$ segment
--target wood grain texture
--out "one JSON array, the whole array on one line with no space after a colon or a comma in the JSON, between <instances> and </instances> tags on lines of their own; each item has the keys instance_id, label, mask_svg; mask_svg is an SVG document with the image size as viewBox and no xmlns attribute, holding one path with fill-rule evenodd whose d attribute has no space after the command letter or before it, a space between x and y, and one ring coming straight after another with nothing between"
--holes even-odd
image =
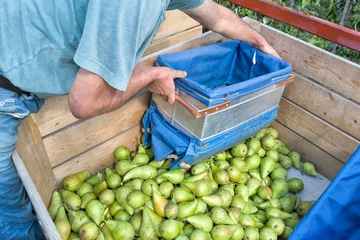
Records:
<instances>
[{"instance_id":1,"label":"wood grain texture","mask_svg":"<svg viewBox=\"0 0 360 240\"><path fill-rule=\"evenodd\" d=\"M119 109L110 113L97 116L70 126L48 136L43 139L46 150L52 167L56 166L70 159L105 141L134 126L139 124L148 106L151 93L147 92L132 99Z\"/></svg>"},{"instance_id":2,"label":"wood grain texture","mask_svg":"<svg viewBox=\"0 0 360 240\"><path fill-rule=\"evenodd\" d=\"M157 32L154 35L151 41L151 43L159 40L160 39L167 37L176 33L181 32L194 27L200 25L198 22L191 18L180 10L176 10L172 11L168 11L165 13L166 17L166 19L161 25Z\"/></svg>"},{"instance_id":3,"label":"wood grain texture","mask_svg":"<svg viewBox=\"0 0 360 240\"><path fill-rule=\"evenodd\" d=\"M145 56L160 50L171 46L178 43L194 37L201 34L203 29L202 26L196 26L194 27L181 32L176 33L167 37L160 39L151 43L144 53L144 57Z\"/></svg>"},{"instance_id":4,"label":"wood grain texture","mask_svg":"<svg viewBox=\"0 0 360 240\"><path fill-rule=\"evenodd\" d=\"M32 178L29 173L18 153L14 150L12 157L20 178L21 179L26 191L29 198L35 211L40 224L43 230L44 234L48 240L62 240L49 214L48 213L47 208L42 200L37 188L32 180Z\"/></svg>"},{"instance_id":5,"label":"wood grain texture","mask_svg":"<svg viewBox=\"0 0 360 240\"><path fill-rule=\"evenodd\" d=\"M309 80L297 74L295 80L286 86L284 93L284 97L288 99L321 118L357 139L360 140L360 105L353 102L316 83L316 82Z\"/></svg>"},{"instance_id":6,"label":"wood grain texture","mask_svg":"<svg viewBox=\"0 0 360 240\"><path fill-rule=\"evenodd\" d=\"M141 126L138 124L132 128L120 134L93 148L70 160L58 166L53 169L57 184L57 187L61 187L62 179L68 175L79 172L85 169L92 173L92 174L97 172L102 171L107 167L114 165L114 152L117 146L126 145L132 150L136 150L136 138L141 138Z\"/></svg>"},{"instance_id":7,"label":"wood grain texture","mask_svg":"<svg viewBox=\"0 0 360 240\"><path fill-rule=\"evenodd\" d=\"M18 140L16 145L16 149L19 154L37 189L43 201L46 206L50 203L51 195L55 186L55 181L54 174L51 167L40 133L31 116L25 120L21 121L21 124L18 130L19 131Z\"/></svg>"},{"instance_id":8,"label":"wood grain texture","mask_svg":"<svg viewBox=\"0 0 360 240\"><path fill-rule=\"evenodd\" d=\"M279 139L285 142L289 149L299 152L301 155L302 162L307 161L312 162L315 166L318 172L319 172L330 180L333 180L344 164L340 161L323 150L291 130L277 121L275 121L270 124L274 128L279 132Z\"/></svg>"},{"instance_id":9,"label":"wood grain texture","mask_svg":"<svg viewBox=\"0 0 360 240\"><path fill-rule=\"evenodd\" d=\"M319 118L295 104L283 98L280 103L280 108L278 112L277 120L290 129L295 132L341 161L345 163L356 149L360 142L338 129Z\"/></svg>"},{"instance_id":10,"label":"wood grain texture","mask_svg":"<svg viewBox=\"0 0 360 240\"><path fill-rule=\"evenodd\" d=\"M293 69L338 92L360 103L360 66L347 60L321 49L303 41L262 24L261 33L285 61L292 63Z\"/></svg>"}]
</instances>

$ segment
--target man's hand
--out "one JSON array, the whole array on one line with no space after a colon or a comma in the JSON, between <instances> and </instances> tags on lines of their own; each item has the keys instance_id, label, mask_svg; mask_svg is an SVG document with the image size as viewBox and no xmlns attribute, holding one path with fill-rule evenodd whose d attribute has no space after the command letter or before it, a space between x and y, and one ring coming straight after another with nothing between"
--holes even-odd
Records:
<instances>
[{"instance_id":1,"label":"man's hand","mask_svg":"<svg viewBox=\"0 0 360 240\"><path fill-rule=\"evenodd\" d=\"M186 77L187 73L183 71L173 70L169 68L163 67L158 67L157 69L157 73L154 81L149 84L148 87L149 91L160 95L172 105L175 101L175 90L174 79L177 78L182 78Z\"/></svg>"}]
</instances>

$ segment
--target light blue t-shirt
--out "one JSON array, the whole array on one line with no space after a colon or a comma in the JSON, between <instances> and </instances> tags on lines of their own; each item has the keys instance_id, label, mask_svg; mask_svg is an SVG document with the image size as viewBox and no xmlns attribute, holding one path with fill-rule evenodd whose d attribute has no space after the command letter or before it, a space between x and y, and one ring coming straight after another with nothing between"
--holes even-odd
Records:
<instances>
[{"instance_id":1,"label":"light blue t-shirt","mask_svg":"<svg viewBox=\"0 0 360 240\"><path fill-rule=\"evenodd\" d=\"M134 67L140 59L153 35L165 19L165 11L176 9L190 9L200 6L205 0L0 0L0 71L15 85L23 90L35 93L42 97L46 97L68 93L78 70L79 66L99 75L113 87L120 90L125 90Z\"/></svg>"}]
</instances>

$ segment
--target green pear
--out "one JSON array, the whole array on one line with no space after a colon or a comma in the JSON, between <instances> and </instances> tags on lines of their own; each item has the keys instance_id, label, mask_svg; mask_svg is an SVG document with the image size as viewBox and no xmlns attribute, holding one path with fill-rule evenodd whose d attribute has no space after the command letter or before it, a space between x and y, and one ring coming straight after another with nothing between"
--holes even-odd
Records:
<instances>
[{"instance_id":1,"label":"green pear","mask_svg":"<svg viewBox=\"0 0 360 240\"><path fill-rule=\"evenodd\" d=\"M139 166L148 164L148 163L150 160L149 156L145 153L140 153L138 152L135 156L131 163L136 165L140 165Z\"/></svg>"},{"instance_id":2,"label":"green pear","mask_svg":"<svg viewBox=\"0 0 360 240\"><path fill-rule=\"evenodd\" d=\"M268 201L266 201L258 205L257 207L264 210L270 207L279 208L280 210L281 206L281 203L279 199L271 199Z\"/></svg>"},{"instance_id":3,"label":"green pear","mask_svg":"<svg viewBox=\"0 0 360 240\"><path fill-rule=\"evenodd\" d=\"M64 207L60 207L57 214L55 219L54 222L60 221L63 220L69 221L68 216L67 218L66 212Z\"/></svg>"},{"instance_id":4,"label":"green pear","mask_svg":"<svg viewBox=\"0 0 360 240\"><path fill-rule=\"evenodd\" d=\"M262 179L265 179L275 168L275 162L272 158L268 157L264 157L266 158L261 159L260 168L260 174Z\"/></svg>"},{"instance_id":5,"label":"green pear","mask_svg":"<svg viewBox=\"0 0 360 240\"><path fill-rule=\"evenodd\" d=\"M53 220L54 220L60 207L64 206L63 205L61 197L59 193L60 192L54 191L56 192L53 192L50 204L48 210L49 213L52 219Z\"/></svg>"},{"instance_id":6,"label":"green pear","mask_svg":"<svg viewBox=\"0 0 360 240\"><path fill-rule=\"evenodd\" d=\"M199 180L205 179L208 175L208 173L207 172L203 172L201 173L200 173L196 175L186 178L184 180L182 183L182 184L195 182Z\"/></svg>"},{"instance_id":7,"label":"green pear","mask_svg":"<svg viewBox=\"0 0 360 240\"><path fill-rule=\"evenodd\" d=\"M186 189L181 187L176 187L178 188L174 188L172 192L173 196L174 200L175 198L176 203L185 202L190 201L194 199L194 195Z\"/></svg>"},{"instance_id":8,"label":"green pear","mask_svg":"<svg viewBox=\"0 0 360 240\"><path fill-rule=\"evenodd\" d=\"M257 228L251 227L246 227L244 231L244 239L247 240L258 240L260 239L259 230Z\"/></svg>"},{"instance_id":9,"label":"green pear","mask_svg":"<svg viewBox=\"0 0 360 240\"><path fill-rule=\"evenodd\" d=\"M118 211L122 209L125 209L116 201L114 201L109 207L109 212L111 216L115 216L115 215L117 212Z\"/></svg>"},{"instance_id":10,"label":"green pear","mask_svg":"<svg viewBox=\"0 0 360 240\"><path fill-rule=\"evenodd\" d=\"M304 217L311 208L315 203L315 201L303 201L301 202L297 205L296 210L299 215L299 216Z\"/></svg>"},{"instance_id":11,"label":"green pear","mask_svg":"<svg viewBox=\"0 0 360 240\"><path fill-rule=\"evenodd\" d=\"M99 197L99 200L104 204L108 206L112 204L115 200L115 195L114 191L110 189L105 189L107 190L102 191Z\"/></svg>"},{"instance_id":12,"label":"green pear","mask_svg":"<svg viewBox=\"0 0 360 240\"><path fill-rule=\"evenodd\" d=\"M269 220L266 217L266 215L264 211L263 210L259 210L254 214L251 215L255 218L255 220L264 224Z\"/></svg>"},{"instance_id":13,"label":"green pear","mask_svg":"<svg viewBox=\"0 0 360 240\"><path fill-rule=\"evenodd\" d=\"M211 238L210 233L205 231L201 229L196 229L191 233L190 238L190 240L210 240Z\"/></svg>"},{"instance_id":14,"label":"green pear","mask_svg":"<svg viewBox=\"0 0 360 240\"><path fill-rule=\"evenodd\" d=\"M272 181L270 177L269 176L265 177L262 181L262 186L266 186L270 187L272 183Z\"/></svg>"},{"instance_id":15,"label":"green pear","mask_svg":"<svg viewBox=\"0 0 360 240\"><path fill-rule=\"evenodd\" d=\"M203 201L210 207L218 207L222 206L223 202L222 198L218 195L217 194L213 194L213 195L204 196L200 199Z\"/></svg>"},{"instance_id":16,"label":"green pear","mask_svg":"<svg viewBox=\"0 0 360 240\"><path fill-rule=\"evenodd\" d=\"M208 171L208 170L210 167L208 163L205 162L201 162L196 164L191 167L191 174L194 175L204 172Z\"/></svg>"},{"instance_id":17,"label":"green pear","mask_svg":"<svg viewBox=\"0 0 360 240\"><path fill-rule=\"evenodd\" d=\"M283 220L279 218L270 218L267 223L266 226L272 228L275 233L279 236L284 232L285 228L285 224ZM277 240L277 239L278 238L274 239Z\"/></svg>"},{"instance_id":18,"label":"green pear","mask_svg":"<svg viewBox=\"0 0 360 240\"><path fill-rule=\"evenodd\" d=\"M279 218L283 220L285 220L292 217L291 216L289 213L287 213L282 211L277 208L271 207L270 207L265 210L266 214L266 216L268 219L273 218Z\"/></svg>"},{"instance_id":19,"label":"green pear","mask_svg":"<svg viewBox=\"0 0 360 240\"><path fill-rule=\"evenodd\" d=\"M265 203L265 200L261 198L257 195L253 195L252 197L251 195L251 199L253 202L253 204L257 206L263 203L264 201Z\"/></svg>"},{"instance_id":20,"label":"green pear","mask_svg":"<svg viewBox=\"0 0 360 240\"><path fill-rule=\"evenodd\" d=\"M266 128L264 132L263 130L265 129L260 130L258 133L257 132L254 136L254 138L255 138L259 140L261 140L266 134Z\"/></svg>"},{"instance_id":21,"label":"green pear","mask_svg":"<svg viewBox=\"0 0 360 240\"><path fill-rule=\"evenodd\" d=\"M259 221L257 221L257 220L254 216L246 214L242 214L240 217L240 224L245 227L248 227L261 228L265 225Z\"/></svg>"},{"instance_id":22,"label":"green pear","mask_svg":"<svg viewBox=\"0 0 360 240\"><path fill-rule=\"evenodd\" d=\"M226 160L232 159L233 157L230 152L230 150L226 150L225 152L226 156Z\"/></svg>"},{"instance_id":23,"label":"green pear","mask_svg":"<svg viewBox=\"0 0 360 240\"><path fill-rule=\"evenodd\" d=\"M69 211L69 218L71 226L73 232L78 233L80 229L80 227L84 224L88 222L92 222L90 218L88 216L85 211L81 210L77 210L79 211Z\"/></svg>"},{"instance_id":24,"label":"green pear","mask_svg":"<svg viewBox=\"0 0 360 240\"><path fill-rule=\"evenodd\" d=\"M241 225L237 225L236 231L234 233L231 237L230 240L240 240L244 238L244 230L242 226Z\"/></svg>"},{"instance_id":25,"label":"green pear","mask_svg":"<svg viewBox=\"0 0 360 240\"><path fill-rule=\"evenodd\" d=\"M130 159L130 153L131 153L130 149L126 146L121 146L117 147L114 153L116 161L126 160Z\"/></svg>"},{"instance_id":26,"label":"green pear","mask_svg":"<svg viewBox=\"0 0 360 240\"><path fill-rule=\"evenodd\" d=\"M133 191L132 190L131 188L126 186L121 186L123 187L118 188L116 192L116 199L119 204L131 215L135 214L134 213L134 209L127 203L126 199L129 193Z\"/></svg>"},{"instance_id":27,"label":"green pear","mask_svg":"<svg viewBox=\"0 0 360 240\"><path fill-rule=\"evenodd\" d=\"M223 189L229 191L232 197L233 196L235 195L235 190L234 192L235 186L235 184L233 183L228 183L230 184L223 185L219 187L219 190Z\"/></svg>"},{"instance_id":28,"label":"green pear","mask_svg":"<svg viewBox=\"0 0 360 240\"><path fill-rule=\"evenodd\" d=\"M244 160L244 158L234 158L230 160L231 166L236 167L240 170L240 172L244 173L248 172L248 170L246 166L246 164Z\"/></svg>"},{"instance_id":29,"label":"green pear","mask_svg":"<svg viewBox=\"0 0 360 240\"><path fill-rule=\"evenodd\" d=\"M145 206L143 211L145 211L149 217L150 220L155 229L155 231L158 237L161 237L160 228L161 224L163 223L165 219L156 214L156 213L149 208Z\"/></svg>"},{"instance_id":30,"label":"green pear","mask_svg":"<svg viewBox=\"0 0 360 240\"><path fill-rule=\"evenodd\" d=\"M247 155L248 149L247 145L245 143L241 143L231 148L231 155L234 157L245 157Z\"/></svg>"},{"instance_id":31,"label":"green pear","mask_svg":"<svg viewBox=\"0 0 360 240\"><path fill-rule=\"evenodd\" d=\"M220 185L224 185L229 183L229 174L224 170L220 169L218 170L214 172L213 171L214 180Z\"/></svg>"},{"instance_id":32,"label":"green pear","mask_svg":"<svg viewBox=\"0 0 360 240\"><path fill-rule=\"evenodd\" d=\"M163 165L164 164L166 159L163 159L160 161L153 160L148 164L154 166L155 168L160 169Z\"/></svg>"},{"instance_id":33,"label":"green pear","mask_svg":"<svg viewBox=\"0 0 360 240\"><path fill-rule=\"evenodd\" d=\"M200 201L195 198L193 201L189 202L182 202L178 204L179 209L178 214L178 218L180 219L184 219L188 217L194 215L198 207L198 202Z\"/></svg>"},{"instance_id":34,"label":"green pear","mask_svg":"<svg viewBox=\"0 0 360 240\"><path fill-rule=\"evenodd\" d=\"M288 185L287 181L282 179L278 179L278 180L273 181L271 185L272 197L275 198L280 198L284 196L285 196L288 191Z\"/></svg>"},{"instance_id":35,"label":"green pear","mask_svg":"<svg viewBox=\"0 0 360 240\"><path fill-rule=\"evenodd\" d=\"M231 193L228 190L224 189L221 189L217 190L216 194L221 197L222 201L221 207L229 207L231 203L232 199Z\"/></svg>"},{"instance_id":36,"label":"green pear","mask_svg":"<svg viewBox=\"0 0 360 240\"><path fill-rule=\"evenodd\" d=\"M63 188L67 190L73 192L80 188L80 187L84 181L81 177L76 174L72 174L64 178L63 183Z\"/></svg>"},{"instance_id":37,"label":"green pear","mask_svg":"<svg viewBox=\"0 0 360 240\"><path fill-rule=\"evenodd\" d=\"M279 154L279 163L284 167L282 168L289 169L292 165L292 161L288 156L281 154Z\"/></svg>"},{"instance_id":38,"label":"green pear","mask_svg":"<svg viewBox=\"0 0 360 240\"><path fill-rule=\"evenodd\" d=\"M240 219L242 213L240 209L235 207L232 207L227 209L227 212L231 220L235 223L239 223Z\"/></svg>"},{"instance_id":39,"label":"green pear","mask_svg":"<svg viewBox=\"0 0 360 240\"><path fill-rule=\"evenodd\" d=\"M235 196L237 196L241 197L244 201L248 202L249 198L249 191L246 185L244 184L238 184L235 188Z\"/></svg>"},{"instance_id":40,"label":"green pear","mask_svg":"<svg viewBox=\"0 0 360 240\"><path fill-rule=\"evenodd\" d=\"M115 214L114 219L116 221L129 221L131 216L130 216L128 212L123 209L120 210Z\"/></svg>"},{"instance_id":41,"label":"green pear","mask_svg":"<svg viewBox=\"0 0 360 240\"><path fill-rule=\"evenodd\" d=\"M275 145L275 141L274 137L270 134L268 134L264 136L261 140L261 147L266 150L271 150Z\"/></svg>"},{"instance_id":42,"label":"green pear","mask_svg":"<svg viewBox=\"0 0 360 240\"><path fill-rule=\"evenodd\" d=\"M303 167L303 169L304 173L310 176L317 176L317 175L315 167L312 163L308 162L304 162Z\"/></svg>"},{"instance_id":43,"label":"green pear","mask_svg":"<svg viewBox=\"0 0 360 240\"><path fill-rule=\"evenodd\" d=\"M278 239L278 235L276 234L272 228L268 227L265 227L260 230L260 240L276 240Z\"/></svg>"},{"instance_id":44,"label":"green pear","mask_svg":"<svg viewBox=\"0 0 360 240\"><path fill-rule=\"evenodd\" d=\"M232 225L236 223L232 220L231 219L228 214L223 208L219 207L214 207L210 212L210 216L212 220L215 224L219 224Z\"/></svg>"},{"instance_id":45,"label":"green pear","mask_svg":"<svg viewBox=\"0 0 360 240\"><path fill-rule=\"evenodd\" d=\"M204 214L198 214L196 215L187 217L186 220L188 222L194 226L195 228L203 230L207 232L210 232L213 227L213 223L211 218L208 215Z\"/></svg>"},{"instance_id":46,"label":"green pear","mask_svg":"<svg viewBox=\"0 0 360 240\"><path fill-rule=\"evenodd\" d=\"M300 165L301 157L299 153L294 151L291 152L286 156L290 157L291 161L292 159L292 164L296 169L300 169Z\"/></svg>"},{"instance_id":47,"label":"green pear","mask_svg":"<svg viewBox=\"0 0 360 240\"><path fill-rule=\"evenodd\" d=\"M76 194L72 192L65 190L64 189L61 193L64 205L67 210L70 210L75 211L80 209L81 201L81 197Z\"/></svg>"},{"instance_id":48,"label":"green pear","mask_svg":"<svg viewBox=\"0 0 360 240\"><path fill-rule=\"evenodd\" d=\"M278 168L275 168L271 174L270 175L270 176L273 181L279 179L287 180L288 176L288 173L286 169L282 167Z\"/></svg>"},{"instance_id":49,"label":"green pear","mask_svg":"<svg viewBox=\"0 0 360 240\"><path fill-rule=\"evenodd\" d=\"M162 196L166 198L170 198L171 193L174 188L174 186L171 182L167 181L162 183L159 185L159 191Z\"/></svg>"},{"instance_id":50,"label":"green pear","mask_svg":"<svg viewBox=\"0 0 360 240\"><path fill-rule=\"evenodd\" d=\"M159 189L158 185L156 181L152 179L148 179L148 180L143 181L141 187L141 191L146 195L150 197L152 196L152 188L153 186L156 191L160 190Z\"/></svg>"},{"instance_id":51,"label":"green pear","mask_svg":"<svg viewBox=\"0 0 360 240\"><path fill-rule=\"evenodd\" d=\"M103 220L104 216L107 212L107 207L99 201L97 200L91 200L86 206L86 212L89 217L93 220L95 224L99 226L100 224Z\"/></svg>"},{"instance_id":52,"label":"green pear","mask_svg":"<svg viewBox=\"0 0 360 240\"><path fill-rule=\"evenodd\" d=\"M243 209L243 213L248 214L256 213L258 211L257 207L255 207L250 201L245 204L245 209Z\"/></svg>"},{"instance_id":53,"label":"green pear","mask_svg":"<svg viewBox=\"0 0 360 240\"><path fill-rule=\"evenodd\" d=\"M212 186L213 192L214 192L219 188L218 184L215 180L213 176L213 174L210 170L209 172L208 170L207 177L210 182Z\"/></svg>"},{"instance_id":54,"label":"green pear","mask_svg":"<svg viewBox=\"0 0 360 240\"><path fill-rule=\"evenodd\" d=\"M89 222L81 226L80 230L79 231L79 235L82 240L93 240L97 238L100 232L99 228L94 223L90 222Z\"/></svg>"},{"instance_id":55,"label":"green pear","mask_svg":"<svg viewBox=\"0 0 360 240\"><path fill-rule=\"evenodd\" d=\"M133 227L130 223L123 221L111 221L111 220L106 222L106 226L108 227L112 234L114 239L117 240L117 239L126 240L130 240L134 239L135 235L135 231Z\"/></svg>"},{"instance_id":56,"label":"green pear","mask_svg":"<svg viewBox=\"0 0 360 240\"><path fill-rule=\"evenodd\" d=\"M184 223L173 219L166 219L162 224L160 228L160 232L163 238L170 240L176 238L180 233L184 225Z\"/></svg>"},{"instance_id":57,"label":"green pear","mask_svg":"<svg viewBox=\"0 0 360 240\"><path fill-rule=\"evenodd\" d=\"M123 178L123 182L126 182L133 179L139 178L144 180L154 178L157 174L157 169L154 167L150 165L143 165L145 166L140 166L132 169L127 172L124 176Z\"/></svg>"},{"instance_id":58,"label":"green pear","mask_svg":"<svg viewBox=\"0 0 360 240\"><path fill-rule=\"evenodd\" d=\"M93 187L90 183L86 182L82 183L82 184L79 189L76 190L76 194L77 194L81 197L87 193L89 193L93 192Z\"/></svg>"},{"instance_id":59,"label":"green pear","mask_svg":"<svg viewBox=\"0 0 360 240\"><path fill-rule=\"evenodd\" d=\"M237 228L237 225L217 225L213 227L211 231L211 235L214 240L229 240L235 232Z\"/></svg>"},{"instance_id":60,"label":"green pear","mask_svg":"<svg viewBox=\"0 0 360 240\"><path fill-rule=\"evenodd\" d=\"M281 239L285 240L289 239L291 234L293 230L293 229L287 226L286 226L284 231L282 235L281 236L280 235Z\"/></svg>"},{"instance_id":61,"label":"green pear","mask_svg":"<svg viewBox=\"0 0 360 240\"><path fill-rule=\"evenodd\" d=\"M203 214L207 212L208 210L208 206L205 202L200 199L196 199L198 203L196 210L194 214Z\"/></svg>"},{"instance_id":62,"label":"green pear","mask_svg":"<svg viewBox=\"0 0 360 240\"><path fill-rule=\"evenodd\" d=\"M165 207L169 201L165 198L158 192L153 188L153 193L152 198L154 209L156 213L157 214L161 217L165 217Z\"/></svg>"},{"instance_id":63,"label":"green pear","mask_svg":"<svg viewBox=\"0 0 360 240\"><path fill-rule=\"evenodd\" d=\"M278 146L276 150L280 153L284 155L286 155L290 153L290 151L283 142L281 142L278 144L276 145Z\"/></svg>"},{"instance_id":64,"label":"green pear","mask_svg":"<svg viewBox=\"0 0 360 240\"><path fill-rule=\"evenodd\" d=\"M135 164L133 164L129 161L131 160L122 160L117 162L115 168L116 173L120 175L122 177L128 172L133 169L139 166Z\"/></svg>"},{"instance_id":65,"label":"green pear","mask_svg":"<svg viewBox=\"0 0 360 240\"><path fill-rule=\"evenodd\" d=\"M55 226L62 240L68 240L70 236L71 230L71 226L68 220L58 220L60 221L55 221Z\"/></svg>"},{"instance_id":66,"label":"green pear","mask_svg":"<svg viewBox=\"0 0 360 240\"><path fill-rule=\"evenodd\" d=\"M189 240L190 239L187 235L183 234L179 234L174 240Z\"/></svg>"},{"instance_id":67,"label":"green pear","mask_svg":"<svg viewBox=\"0 0 360 240\"><path fill-rule=\"evenodd\" d=\"M266 134L267 134L271 135L275 140L278 136L278 131L276 129L269 127L267 128L266 129Z\"/></svg>"},{"instance_id":68,"label":"green pear","mask_svg":"<svg viewBox=\"0 0 360 240\"><path fill-rule=\"evenodd\" d=\"M106 240L104 235L100 230L98 237L97 236L96 240Z\"/></svg>"},{"instance_id":69,"label":"green pear","mask_svg":"<svg viewBox=\"0 0 360 240\"><path fill-rule=\"evenodd\" d=\"M210 181L206 179L202 179L195 182L188 182L184 183L184 186L190 190L192 192L193 192L196 197L202 197L211 194L213 190Z\"/></svg>"},{"instance_id":70,"label":"green pear","mask_svg":"<svg viewBox=\"0 0 360 240\"><path fill-rule=\"evenodd\" d=\"M252 169L248 171L248 175L249 174L251 178L255 178L261 181L262 181L262 179L260 175L259 169Z\"/></svg>"},{"instance_id":71,"label":"green pear","mask_svg":"<svg viewBox=\"0 0 360 240\"><path fill-rule=\"evenodd\" d=\"M259 197L265 200L270 200L272 196L272 192L270 188L266 186L263 186L259 187L257 192Z\"/></svg>"},{"instance_id":72,"label":"green pear","mask_svg":"<svg viewBox=\"0 0 360 240\"><path fill-rule=\"evenodd\" d=\"M118 188L121 184L122 180L121 176L114 172L114 170L107 168L106 169L106 181L109 188L114 189Z\"/></svg>"},{"instance_id":73,"label":"green pear","mask_svg":"<svg viewBox=\"0 0 360 240\"><path fill-rule=\"evenodd\" d=\"M276 150L272 149L267 151L266 152L266 157L268 157L272 159L276 162L280 161L279 160L279 154Z\"/></svg>"},{"instance_id":74,"label":"green pear","mask_svg":"<svg viewBox=\"0 0 360 240\"><path fill-rule=\"evenodd\" d=\"M163 177L173 184L177 184L181 183L184 179L184 169L174 169L163 173L161 176Z\"/></svg>"},{"instance_id":75,"label":"green pear","mask_svg":"<svg viewBox=\"0 0 360 240\"><path fill-rule=\"evenodd\" d=\"M175 201L175 199L173 199L169 202L168 202L164 209L166 217L170 219L174 219L178 216L179 212L179 207Z\"/></svg>"},{"instance_id":76,"label":"green pear","mask_svg":"<svg viewBox=\"0 0 360 240\"><path fill-rule=\"evenodd\" d=\"M227 171L229 178L230 182L232 182L236 183L240 181L241 171L237 167L233 166L232 166L228 168Z\"/></svg>"},{"instance_id":77,"label":"green pear","mask_svg":"<svg viewBox=\"0 0 360 240\"><path fill-rule=\"evenodd\" d=\"M214 159L218 161L222 160L226 160L226 153L225 152L221 152L217 154L214 156Z\"/></svg>"},{"instance_id":78,"label":"green pear","mask_svg":"<svg viewBox=\"0 0 360 240\"><path fill-rule=\"evenodd\" d=\"M261 147L261 143L259 139L253 138L252 138L247 142L248 150L248 154L246 155L251 156L257 154Z\"/></svg>"},{"instance_id":79,"label":"green pear","mask_svg":"<svg viewBox=\"0 0 360 240\"><path fill-rule=\"evenodd\" d=\"M241 173L240 175L240 179L238 183L243 184L245 184L248 180L249 179L251 178L249 174L247 173Z\"/></svg>"},{"instance_id":80,"label":"green pear","mask_svg":"<svg viewBox=\"0 0 360 240\"><path fill-rule=\"evenodd\" d=\"M135 209L137 209L141 207L145 204L146 200L147 201L151 199L140 191L138 190L134 190L128 194L126 198L126 200L129 206Z\"/></svg>"},{"instance_id":81,"label":"green pear","mask_svg":"<svg viewBox=\"0 0 360 240\"><path fill-rule=\"evenodd\" d=\"M279 168L283 168L283 166L278 162L276 162L275 165L275 169Z\"/></svg>"},{"instance_id":82,"label":"green pear","mask_svg":"<svg viewBox=\"0 0 360 240\"><path fill-rule=\"evenodd\" d=\"M249 191L249 196L251 196L257 193L257 189L261 186L261 181L258 179L254 178L250 178L246 183L246 185Z\"/></svg>"},{"instance_id":83,"label":"green pear","mask_svg":"<svg viewBox=\"0 0 360 240\"><path fill-rule=\"evenodd\" d=\"M216 161L214 162L215 166L219 167L218 168L226 171L230 166L230 163L228 161L224 160L219 160L221 161Z\"/></svg>"},{"instance_id":84,"label":"green pear","mask_svg":"<svg viewBox=\"0 0 360 240\"><path fill-rule=\"evenodd\" d=\"M296 194L295 196L294 194L286 197L283 197L279 199L281 203L282 207L282 210L288 213L292 213L295 209L296 204L297 200Z\"/></svg>"},{"instance_id":85,"label":"green pear","mask_svg":"<svg viewBox=\"0 0 360 240\"><path fill-rule=\"evenodd\" d=\"M296 212L292 212L294 213L291 213L291 218L284 220L285 225L293 229L296 227L299 222L299 216Z\"/></svg>"},{"instance_id":86,"label":"green pear","mask_svg":"<svg viewBox=\"0 0 360 240\"><path fill-rule=\"evenodd\" d=\"M136 213L132 216L131 217L129 221L129 223L133 226L135 231L135 235L138 236L140 227L141 226L142 216L142 212L140 211Z\"/></svg>"},{"instance_id":87,"label":"green pear","mask_svg":"<svg viewBox=\"0 0 360 240\"><path fill-rule=\"evenodd\" d=\"M187 223L188 224L185 224L182 230L186 236L190 236L195 229L191 224Z\"/></svg>"},{"instance_id":88,"label":"green pear","mask_svg":"<svg viewBox=\"0 0 360 240\"><path fill-rule=\"evenodd\" d=\"M101 181L105 180L105 173L101 173L100 172L96 173L92 176L86 180L86 182L92 184L90 185L94 186L100 182L103 182Z\"/></svg>"},{"instance_id":89,"label":"green pear","mask_svg":"<svg viewBox=\"0 0 360 240\"><path fill-rule=\"evenodd\" d=\"M69 238L69 240L80 240L80 237L77 233L71 232Z\"/></svg>"},{"instance_id":90,"label":"green pear","mask_svg":"<svg viewBox=\"0 0 360 240\"><path fill-rule=\"evenodd\" d=\"M259 156L257 155L251 155L253 156L249 156L245 158L245 163L248 170L255 169L257 169L260 165L261 160Z\"/></svg>"},{"instance_id":91,"label":"green pear","mask_svg":"<svg viewBox=\"0 0 360 240\"><path fill-rule=\"evenodd\" d=\"M139 235L140 239L145 240L152 240L157 238L157 235L155 227L152 222L149 216L148 211L143 210L142 214L142 219L139 231Z\"/></svg>"},{"instance_id":92,"label":"green pear","mask_svg":"<svg viewBox=\"0 0 360 240\"><path fill-rule=\"evenodd\" d=\"M266 154L266 150L262 148L261 147L257 154L260 158L263 158Z\"/></svg>"},{"instance_id":93,"label":"green pear","mask_svg":"<svg viewBox=\"0 0 360 240\"><path fill-rule=\"evenodd\" d=\"M304 188L304 184L301 179L295 178L291 178L293 179L289 179L287 183L288 183L288 187L290 192L297 193L301 192Z\"/></svg>"},{"instance_id":94,"label":"green pear","mask_svg":"<svg viewBox=\"0 0 360 240\"><path fill-rule=\"evenodd\" d=\"M108 187L106 181L103 181L95 185L93 189L95 194L95 195L99 197L102 191L106 190Z\"/></svg>"},{"instance_id":95,"label":"green pear","mask_svg":"<svg viewBox=\"0 0 360 240\"><path fill-rule=\"evenodd\" d=\"M104 235L104 239L107 240L115 240L110 230L105 223L101 228L101 233Z\"/></svg>"}]
</instances>

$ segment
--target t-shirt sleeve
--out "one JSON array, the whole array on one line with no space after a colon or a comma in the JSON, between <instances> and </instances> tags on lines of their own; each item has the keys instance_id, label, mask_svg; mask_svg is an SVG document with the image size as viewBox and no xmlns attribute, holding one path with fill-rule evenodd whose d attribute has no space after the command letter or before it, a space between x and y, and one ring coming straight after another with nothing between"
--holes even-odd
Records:
<instances>
[{"instance_id":1,"label":"t-shirt sleeve","mask_svg":"<svg viewBox=\"0 0 360 240\"><path fill-rule=\"evenodd\" d=\"M140 41L143 37L142 28L142 24L147 20L142 13L146 11L146 5L142 1L124 0L96 1L89 1L84 29L80 42L74 57L74 60L77 65L87 70L99 75L114 88L124 91L126 90L132 71L135 66L138 59L138 50L141 45Z\"/></svg>"},{"instance_id":2,"label":"t-shirt sleeve","mask_svg":"<svg viewBox=\"0 0 360 240\"><path fill-rule=\"evenodd\" d=\"M204 2L206 0L171 0L169 5L167 9L167 10L184 9L190 9L195 8L201 6Z\"/></svg>"}]
</instances>

